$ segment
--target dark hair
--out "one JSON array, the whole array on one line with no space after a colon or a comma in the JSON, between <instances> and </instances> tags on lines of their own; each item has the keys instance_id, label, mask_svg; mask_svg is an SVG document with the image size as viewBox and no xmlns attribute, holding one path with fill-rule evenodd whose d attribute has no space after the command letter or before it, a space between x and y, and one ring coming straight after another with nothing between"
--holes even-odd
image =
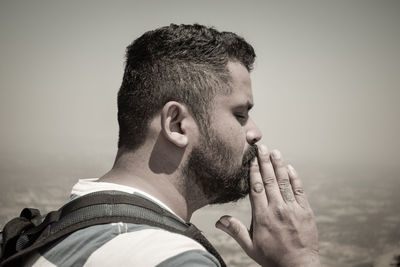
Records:
<instances>
[{"instance_id":1,"label":"dark hair","mask_svg":"<svg viewBox=\"0 0 400 267\"><path fill-rule=\"evenodd\" d=\"M122 83L118 95L118 120L120 129L119 134L118 148L123 147L133 151L145 141L150 121L155 115L169 101L175 101L185 104L197 122L201 131L204 132L209 124L208 110L215 94L220 93L229 93L230 76L227 67L228 61L236 61L242 63L250 72L255 59L254 49L242 38L231 32L220 32L215 29L196 24L192 25L172 25L146 32L127 47L125 70Z\"/></svg>"}]
</instances>

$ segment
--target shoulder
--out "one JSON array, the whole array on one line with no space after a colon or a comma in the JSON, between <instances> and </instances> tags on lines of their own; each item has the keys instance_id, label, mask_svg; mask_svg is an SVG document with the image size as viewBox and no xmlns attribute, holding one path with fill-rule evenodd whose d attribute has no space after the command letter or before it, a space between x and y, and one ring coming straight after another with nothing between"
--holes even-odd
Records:
<instances>
[{"instance_id":1,"label":"shoulder","mask_svg":"<svg viewBox=\"0 0 400 267\"><path fill-rule=\"evenodd\" d=\"M116 265L120 264L124 265L141 266L218 266L218 262L202 245L190 238L179 234L172 233L162 229L148 226L143 226L138 229L137 225L129 224L122 224L128 227L126 232L114 238L105 244L100 248L90 255L87 261L87 265L96 265L100 264L109 265Z\"/></svg>"},{"instance_id":2,"label":"shoulder","mask_svg":"<svg viewBox=\"0 0 400 267\"><path fill-rule=\"evenodd\" d=\"M72 266L77 264L81 266L116 266L120 265L127 266L219 266L218 262L202 245L190 238L179 234L172 233L162 229L145 225L121 223L117 223L93 226L77 231L43 251L42 252L42 257L56 265L67 265Z\"/></svg>"}]
</instances>

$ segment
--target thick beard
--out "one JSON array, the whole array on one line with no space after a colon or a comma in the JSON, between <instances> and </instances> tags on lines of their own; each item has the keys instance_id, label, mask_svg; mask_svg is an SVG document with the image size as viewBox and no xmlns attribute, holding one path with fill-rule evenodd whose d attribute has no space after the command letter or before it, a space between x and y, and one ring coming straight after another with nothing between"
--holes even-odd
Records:
<instances>
[{"instance_id":1,"label":"thick beard","mask_svg":"<svg viewBox=\"0 0 400 267\"><path fill-rule=\"evenodd\" d=\"M224 142L214 135L210 138L204 138L201 146L194 147L183 170L183 175L188 179L194 179L194 181L200 188L208 200L210 204L220 204L240 200L249 194L250 184L250 162L257 154L257 146L252 144L246 152L243 157L241 166L235 166L235 161L232 156L232 153Z\"/></svg>"}]
</instances>

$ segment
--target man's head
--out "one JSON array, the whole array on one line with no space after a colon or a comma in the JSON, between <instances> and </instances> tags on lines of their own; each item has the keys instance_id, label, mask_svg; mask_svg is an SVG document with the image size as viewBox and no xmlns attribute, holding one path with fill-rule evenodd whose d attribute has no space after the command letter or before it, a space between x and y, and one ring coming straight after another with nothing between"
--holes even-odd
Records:
<instances>
[{"instance_id":1,"label":"man's head","mask_svg":"<svg viewBox=\"0 0 400 267\"><path fill-rule=\"evenodd\" d=\"M228 94L231 90L229 83L231 78L227 67L228 61L240 62L249 72L254 62L255 56L253 48L240 37L233 33L227 32L219 32L214 29L199 25L172 25L147 32L133 42L127 49L125 70L122 84L118 96L118 120L120 128L118 147L133 151L144 142L150 121L154 116L169 101L173 100L185 104L197 121L200 130L204 133L209 124L209 111L212 100L216 94Z\"/></svg>"},{"instance_id":2,"label":"man's head","mask_svg":"<svg viewBox=\"0 0 400 267\"><path fill-rule=\"evenodd\" d=\"M188 177L194 177L195 181L202 189L210 203L224 203L237 200L246 196L249 192L249 174L250 160L257 155L257 148L255 144L261 137L261 133L248 114L253 105L253 98L249 73L244 66L239 63L229 62L227 66L231 77L231 93L228 95L221 94L217 95L213 101L214 108L211 112L211 124L208 131L208 136L203 135L198 145L193 148L184 169L184 174Z\"/></svg>"},{"instance_id":3,"label":"man's head","mask_svg":"<svg viewBox=\"0 0 400 267\"><path fill-rule=\"evenodd\" d=\"M244 39L231 32L219 32L214 29L199 25L172 25L147 32L133 42L127 49L126 66L123 81L118 96L118 117L120 132L118 145L119 149L133 151L140 147L146 140L151 122L156 115L165 112L167 118L171 106L178 106L178 110L186 110L194 120L198 128L199 136L182 168L182 173L196 182L211 203L220 203L235 200L246 195L248 191L248 162L255 154L254 144L262 137L259 130L248 116L248 112L253 103L249 73L255 58L254 50ZM178 147L186 142L177 141ZM180 128L179 121L174 127ZM177 130L178 136L183 131ZM176 140L172 137L168 140Z\"/></svg>"}]
</instances>

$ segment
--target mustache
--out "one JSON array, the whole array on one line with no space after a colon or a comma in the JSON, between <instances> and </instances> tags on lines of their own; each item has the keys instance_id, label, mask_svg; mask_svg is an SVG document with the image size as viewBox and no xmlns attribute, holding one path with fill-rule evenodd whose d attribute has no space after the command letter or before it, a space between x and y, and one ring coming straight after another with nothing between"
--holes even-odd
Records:
<instances>
[{"instance_id":1,"label":"mustache","mask_svg":"<svg viewBox=\"0 0 400 267\"><path fill-rule=\"evenodd\" d=\"M243 165L247 164L255 157L257 157L258 153L258 149L257 145L253 144L254 145L251 145L245 153L243 157L243 162L242 160Z\"/></svg>"}]
</instances>

